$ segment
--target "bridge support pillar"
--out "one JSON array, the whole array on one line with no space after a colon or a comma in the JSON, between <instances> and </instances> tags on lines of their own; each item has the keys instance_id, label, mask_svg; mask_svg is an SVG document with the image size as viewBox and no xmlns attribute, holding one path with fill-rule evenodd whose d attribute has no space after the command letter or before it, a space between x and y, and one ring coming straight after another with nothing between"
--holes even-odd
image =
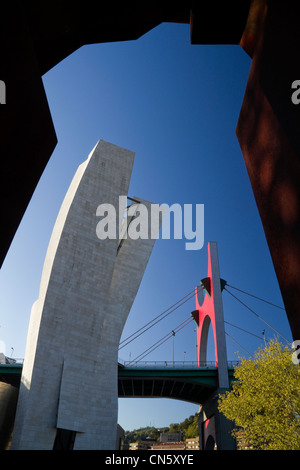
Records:
<instances>
[{"instance_id":1,"label":"bridge support pillar","mask_svg":"<svg viewBox=\"0 0 300 470\"><path fill-rule=\"evenodd\" d=\"M217 389L200 408L199 417L199 450L236 450L236 440L232 435L233 423L226 418L218 409L218 397L220 393L225 392L221 389Z\"/></svg>"}]
</instances>

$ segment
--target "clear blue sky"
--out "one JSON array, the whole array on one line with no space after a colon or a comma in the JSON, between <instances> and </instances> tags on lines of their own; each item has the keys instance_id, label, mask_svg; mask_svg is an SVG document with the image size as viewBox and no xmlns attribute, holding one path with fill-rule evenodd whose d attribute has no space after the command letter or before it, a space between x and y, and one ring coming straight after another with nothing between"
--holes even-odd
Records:
<instances>
[{"instance_id":1,"label":"clear blue sky","mask_svg":"<svg viewBox=\"0 0 300 470\"><path fill-rule=\"evenodd\" d=\"M230 284L282 306L282 299L240 148L235 132L250 66L250 58L237 46L210 46L190 45L189 25L162 24L136 41L84 46L44 75L44 83L58 139L58 144L42 177L15 237L0 273L0 339L7 355L23 358L31 307L37 297L44 258L54 223L66 191L77 168L86 158L98 140L102 139L136 152L129 194L160 203L205 204L204 248L198 251L185 251L185 240L157 240L147 269L124 331L125 337L185 296L207 273L207 242L218 242L221 276ZM119 403L119 423L127 430L151 424L158 427L181 421L198 410L198 406L172 400L121 399ZM226 330L235 340L227 336L228 360L237 360L239 356L251 354L263 343L262 330L266 329L266 339L272 339L275 333L224 291L223 295L225 320L261 337L257 338L226 324ZM120 351L120 356L124 361L135 357L187 318L196 305L191 300L139 339ZM285 312L232 291L284 336L292 340ZM174 337L175 360L195 361L196 357L196 340L193 322ZM172 345L171 340L144 359L151 360L172 360ZM209 345L208 359L213 360L213 344Z\"/></svg>"}]
</instances>

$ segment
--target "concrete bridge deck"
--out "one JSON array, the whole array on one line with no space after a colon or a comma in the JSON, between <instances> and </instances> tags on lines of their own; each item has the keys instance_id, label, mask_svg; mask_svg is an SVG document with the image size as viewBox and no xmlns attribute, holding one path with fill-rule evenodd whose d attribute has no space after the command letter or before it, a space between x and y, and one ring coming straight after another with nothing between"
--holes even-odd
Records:
<instances>
[{"instance_id":1,"label":"concrete bridge deck","mask_svg":"<svg viewBox=\"0 0 300 470\"><path fill-rule=\"evenodd\" d=\"M143 397L170 398L182 400L198 404L204 402L214 391L218 389L218 370L214 363L206 363L198 367L197 362L183 362L161 361L159 362L119 363L118 372L118 394L119 398L139 398ZM14 386L19 387L23 364L20 362L13 364L0 364L0 380L9 383ZM234 380L234 363L230 362L228 366L229 383Z\"/></svg>"}]
</instances>

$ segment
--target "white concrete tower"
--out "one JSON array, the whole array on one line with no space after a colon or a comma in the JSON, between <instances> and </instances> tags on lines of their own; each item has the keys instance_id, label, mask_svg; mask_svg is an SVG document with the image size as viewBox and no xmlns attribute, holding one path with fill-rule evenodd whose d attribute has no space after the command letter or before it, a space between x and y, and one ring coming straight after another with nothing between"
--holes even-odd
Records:
<instances>
[{"instance_id":1,"label":"white concrete tower","mask_svg":"<svg viewBox=\"0 0 300 470\"><path fill-rule=\"evenodd\" d=\"M118 237L100 240L96 233L98 219L96 215L97 207L103 203L119 208L119 196L127 196L134 158L133 152L100 140L84 163L79 166L63 202L52 233L42 273L39 296L32 309L13 437L12 449L49 449L58 448L89 449L115 449L116 442L118 398L118 349L120 337L152 250L155 239L132 239L128 237L120 244ZM117 227L119 222L119 213L117 209Z\"/></svg>"}]
</instances>

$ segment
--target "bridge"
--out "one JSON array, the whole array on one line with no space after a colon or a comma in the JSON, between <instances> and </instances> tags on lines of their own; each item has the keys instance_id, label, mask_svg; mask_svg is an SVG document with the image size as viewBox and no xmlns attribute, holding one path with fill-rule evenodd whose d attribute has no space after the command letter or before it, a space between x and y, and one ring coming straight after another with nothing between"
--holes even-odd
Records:
<instances>
[{"instance_id":1,"label":"bridge","mask_svg":"<svg viewBox=\"0 0 300 470\"><path fill-rule=\"evenodd\" d=\"M213 361L198 365L198 362L181 361L177 362L169 361L143 361L132 364L130 363L118 363L118 394L119 398L169 398L181 400L197 404L205 402L214 391L218 390L218 369ZM19 388L23 365L21 361L13 364L0 364L0 380ZM234 378L234 362L228 362L228 374L230 386Z\"/></svg>"},{"instance_id":2,"label":"bridge","mask_svg":"<svg viewBox=\"0 0 300 470\"><path fill-rule=\"evenodd\" d=\"M190 402L195 404L204 403L214 391L218 390L218 370L214 363L210 363L199 367L197 362L170 362L151 362L137 363L133 366L119 365L118 374L118 395L120 398L133 397L137 398L146 397L172 398ZM234 380L234 368L233 363L229 363L228 368L229 384Z\"/></svg>"},{"instance_id":3,"label":"bridge","mask_svg":"<svg viewBox=\"0 0 300 470\"><path fill-rule=\"evenodd\" d=\"M191 28L191 42L195 44L210 43L239 44L253 59L252 66L237 129L237 133L272 256L287 310L294 338L299 338L300 322L295 312L299 312L299 295L300 277L295 275L296 267L299 273L300 258L299 241L299 134L299 113L288 93L298 75L298 61L293 61L299 40L298 22L300 7L298 2L249 2L233 2L224 2L216 16L214 6L200 6L195 2L184 2L171 8L168 2L160 2L157 7L149 8L148 2L136 9L136 2L131 2L123 8L121 1L109 8L106 2L103 14L97 15L88 3L85 8L73 8L70 15L68 2L52 2L49 15L29 9L30 2L24 2L24 8L15 9L9 1L3 4L5 47L4 73L8 88L17 91L10 94L12 106L18 109L19 113L7 113L6 128L1 144L2 154L11 156L3 160L3 165L15 163L14 171L4 171L3 198L10 201L4 214L6 230L1 246L1 264L41 174L55 146L57 141L40 76L83 44L94 42L135 39L164 21L189 23ZM195 315L202 341L200 345L205 346L208 322L206 317L200 318L198 308ZM228 382L228 369L218 364L218 384ZM11 188L17 178L20 197L10 198ZM38 129L42 146L33 145L35 135L27 129ZM22 153L15 143L15 135L21 136ZM46 21L48 34L45 39L43 28L38 27ZM24 165L18 163L28 160L26 177L24 177ZM11 61L9 57L16 52L20 61ZM20 92L26 105L20 107ZM279 218L276 200L281 201ZM225 357L216 345L220 360ZM17 44L22 44L23 56L17 48ZM8 40L13 35L18 37L17 41ZM212 322L216 336L214 316ZM280 28L283 34L276 34ZM248 113L250 106L254 113ZM288 263L292 256L294 263ZM271 175L268 167L274 170Z\"/></svg>"},{"instance_id":4,"label":"bridge","mask_svg":"<svg viewBox=\"0 0 300 470\"><path fill-rule=\"evenodd\" d=\"M197 327L197 361L176 361L172 360L162 361L147 361L141 360L167 340L175 336L176 328L134 359L126 362L119 360L117 369L118 375L118 398L168 398L181 400L200 405L199 414L199 426L200 448L204 450L213 439L218 449L235 449L235 443L231 435L232 425L218 410L218 396L231 388L234 378L234 372L237 362L227 362L227 355L225 334L222 298L222 294L224 290L228 292L235 297L227 288L228 284L220 278L219 271L217 248L215 243L210 242L208 246L208 276L202 280L200 290L198 286L189 294L124 340L119 344L119 351L128 344L142 334L141 330L147 331L151 324L156 324L187 301L192 296L196 302L196 310L192 311L190 318L181 323L178 327L178 331L191 322L195 322ZM20 387L23 364L22 360L10 360L6 358L8 363L0 365L0 381L18 388ZM215 361L206 361L208 330L211 324L213 329L215 350ZM84 369L84 362L79 373L88 373ZM250 309L254 315L259 316L256 312ZM206 295L203 300L203 290Z\"/></svg>"}]
</instances>

